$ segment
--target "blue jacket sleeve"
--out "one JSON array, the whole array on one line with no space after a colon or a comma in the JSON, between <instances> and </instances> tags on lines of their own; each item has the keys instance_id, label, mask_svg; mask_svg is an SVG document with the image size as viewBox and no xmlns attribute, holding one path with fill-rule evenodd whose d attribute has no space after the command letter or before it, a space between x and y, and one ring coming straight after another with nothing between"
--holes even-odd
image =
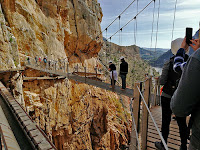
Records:
<instances>
[{"instance_id":1,"label":"blue jacket sleeve","mask_svg":"<svg viewBox=\"0 0 200 150\"><path fill-rule=\"evenodd\" d=\"M176 53L174 60L173 70L178 73L182 73L184 67L186 63L185 61L184 63L185 54L185 50L182 48L181 48L177 51L177 55Z\"/></svg>"}]
</instances>

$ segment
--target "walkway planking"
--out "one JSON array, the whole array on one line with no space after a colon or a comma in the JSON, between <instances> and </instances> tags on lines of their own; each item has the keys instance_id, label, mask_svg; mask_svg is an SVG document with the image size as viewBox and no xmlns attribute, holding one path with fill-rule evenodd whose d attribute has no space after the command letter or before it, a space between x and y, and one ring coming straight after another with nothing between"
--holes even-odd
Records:
<instances>
[{"instance_id":1,"label":"walkway planking","mask_svg":"<svg viewBox=\"0 0 200 150\"><path fill-rule=\"evenodd\" d=\"M170 133L168 139L168 143L167 143L169 150L175 150L179 149L181 143L180 140L179 133L179 129L176 120L171 120L170 129ZM149 150L156 149L154 143L154 142L158 141L162 141L161 140L150 117L149 116L148 127L147 145L147 150ZM162 115L161 108L160 106L156 106L151 109L151 112L159 128L160 130L161 128L162 120Z\"/></svg>"},{"instance_id":2,"label":"walkway planking","mask_svg":"<svg viewBox=\"0 0 200 150\"><path fill-rule=\"evenodd\" d=\"M18 142L21 149L49 149L56 150L55 146L51 142L43 131L37 125L26 112L23 108L12 95L4 85L0 82L0 105L2 108L14 134ZM8 149L10 149L9 146Z\"/></svg>"},{"instance_id":3,"label":"walkway planking","mask_svg":"<svg viewBox=\"0 0 200 150\"><path fill-rule=\"evenodd\" d=\"M45 76L47 77L23 77L23 81L37 80L49 80L62 79L67 78L63 76L51 77Z\"/></svg>"},{"instance_id":4,"label":"walkway planking","mask_svg":"<svg viewBox=\"0 0 200 150\"><path fill-rule=\"evenodd\" d=\"M19 67L21 68L11 68L7 70L0 70L0 73L12 72L23 71L26 69L23 67Z\"/></svg>"},{"instance_id":5,"label":"walkway planking","mask_svg":"<svg viewBox=\"0 0 200 150\"><path fill-rule=\"evenodd\" d=\"M118 94L124 95L129 97L132 98L133 98L133 89L129 89L127 88L126 90L122 91L120 86L115 86L115 89L109 88L110 84L99 81L94 80L79 76L71 74L70 72L69 74L62 72L53 70L49 70L34 66L28 65L26 65L26 67L41 71L57 75L62 76L64 76L72 80L90 85L91 85L107 90L114 92Z\"/></svg>"}]
</instances>

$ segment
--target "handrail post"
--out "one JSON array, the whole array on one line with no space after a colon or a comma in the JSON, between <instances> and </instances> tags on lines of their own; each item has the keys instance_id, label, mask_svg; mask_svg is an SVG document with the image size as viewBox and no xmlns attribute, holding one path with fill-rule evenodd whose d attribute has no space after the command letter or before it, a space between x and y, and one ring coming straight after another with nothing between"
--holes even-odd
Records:
<instances>
[{"instance_id":1,"label":"handrail post","mask_svg":"<svg viewBox=\"0 0 200 150\"><path fill-rule=\"evenodd\" d=\"M84 67L85 75L85 84L86 82L86 67Z\"/></svg>"},{"instance_id":2,"label":"handrail post","mask_svg":"<svg viewBox=\"0 0 200 150\"><path fill-rule=\"evenodd\" d=\"M69 64L67 62L67 74L69 80Z\"/></svg>"},{"instance_id":3,"label":"handrail post","mask_svg":"<svg viewBox=\"0 0 200 150\"><path fill-rule=\"evenodd\" d=\"M97 68L95 69L96 73L96 82L97 80Z\"/></svg>"},{"instance_id":4,"label":"handrail post","mask_svg":"<svg viewBox=\"0 0 200 150\"><path fill-rule=\"evenodd\" d=\"M66 73L66 64L64 60L64 73Z\"/></svg>"},{"instance_id":5,"label":"handrail post","mask_svg":"<svg viewBox=\"0 0 200 150\"><path fill-rule=\"evenodd\" d=\"M137 143L137 138L134 136L136 136L136 132L138 132L139 117L140 99L140 94L137 88L138 87L140 87L140 82L139 84L138 82L134 84L134 92L133 96L134 94L133 109L133 116L134 114L133 118L134 117L136 129L137 131L134 130L134 123L132 120L131 138L130 145L129 149L132 150L137 150L137 145L140 143Z\"/></svg>"},{"instance_id":6,"label":"handrail post","mask_svg":"<svg viewBox=\"0 0 200 150\"><path fill-rule=\"evenodd\" d=\"M158 86L158 78L155 78L155 83L154 96L154 102L153 106L157 106L157 100Z\"/></svg>"},{"instance_id":7,"label":"handrail post","mask_svg":"<svg viewBox=\"0 0 200 150\"><path fill-rule=\"evenodd\" d=\"M56 64L57 62L55 60L55 72L56 70Z\"/></svg>"},{"instance_id":8,"label":"handrail post","mask_svg":"<svg viewBox=\"0 0 200 150\"><path fill-rule=\"evenodd\" d=\"M114 91L115 86L114 85L114 74L112 70L112 90Z\"/></svg>"},{"instance_id":9,"label":"handrail post","mask_svg":"<svg viewBox=\"0 0 200 150\"><path fill-rule=\"evenodd\" d=\"M146 150L147 144L147 140L148 124L148 111L144 103L143 102L142 117L142 121L141 125L142 123L141 137L142 139L141 140L142 150ZM149 104L150 99L151 81L152 81L150 77L149 80L148 78L145 82L144 98L145 101L148 106L149 107L150 102Z\"/></svg>"},{"instance_id":10,"label":"handrail post","mask_svg":"<svg viewBox=\"0 0 200 150\"><path fill-rule=\"evenodd\" d=\"M157 105L161 106L159 105L161 105L160 102L160 96L161 98L160 93L160 82L159 81L160 77L158 77L158 94L159 96L157 101Z\"/></svg>"}]
</instances>

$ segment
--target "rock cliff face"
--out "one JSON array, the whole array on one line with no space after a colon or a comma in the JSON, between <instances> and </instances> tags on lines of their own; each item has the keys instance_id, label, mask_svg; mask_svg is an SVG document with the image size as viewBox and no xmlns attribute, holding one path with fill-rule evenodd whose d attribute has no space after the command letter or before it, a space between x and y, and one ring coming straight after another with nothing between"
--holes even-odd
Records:
<instances>
[{"instance_id":1,"label":"rock cliff face","mask_svg":"<svg viewBox=\"0 0 200 150\"><path fill-rule=\"evenodd\" d=\"M28 56L33 59L36 56L46 57L51 60L61 61L68 60L71 69L74 63L78 63L83 66L91 68L96 66L96 62L95 57L101 48L102 42L102 38L100 24L102 17L102 12L99 3L95 0L4 0L0 0L1 5L0 14L0 65L1 69L7 69L20 67ZM95 87L65 79L49 80L36 80L23 82L21 74L9 74L10 78L1 78L7 82L13 82L12 88L17 92L14 94L19 101L37 124L42 128L58 149L74 150L91 149L109 149L113 150L118 149L122 149L128 144L130 137L130 113L128 113L128 107L125 107L120 103L118 95ZM28 77L41 76L47 75L46 74L29 69L23 74Z\"/></svg>"},{"instance_id":2,"label":"rock cliff face","mask_svg":"<svg viewBox=\"0 0 200 150\"><path fill-rule=\"evenodd\" d=\"M84 63L85 60L93 57L100 50L101 40L101 36L97 39L95 39L97 35L101 32L100 24L102 17L102 12L99 3L95 0L96 1L88 0L53 0L49 1L41 0L21 0L23 1L15 0L1 0L2 7L5 20L1 22L2 29L6 30L14 35L8 37L9 33L3 35L9 38L4 41L9 41L10 45L16 41L18 48L14 51L33 57L37 55L43 57L47 57L50 59L59 60L67 58L70 63L79 62ZM17 55L13 53L13 57L17 57Z\"/></svg>"},{"instance_id":3,"label":"rock cliff face","mask_svg":"<svg viewBox=\"0 0 200 150\"><path fill-rule=\"evenodd\" d=\"M116 149L120 149L127 145L129 141L130 131L130 124L126 121L130 118L130 114L127 113L127 110L123 110L122 104L119 101L119 97L113 93L90 86L84 84L72 82L68 80L59 80L55 81L43 81L25 82L23 86L24 86L24 95L26 106L27 111L37 123L45 132L49 137L55 144L58 149L81 149L79 150L86 149L110 149L114 150Z\"/></svg>"}]
</instances>

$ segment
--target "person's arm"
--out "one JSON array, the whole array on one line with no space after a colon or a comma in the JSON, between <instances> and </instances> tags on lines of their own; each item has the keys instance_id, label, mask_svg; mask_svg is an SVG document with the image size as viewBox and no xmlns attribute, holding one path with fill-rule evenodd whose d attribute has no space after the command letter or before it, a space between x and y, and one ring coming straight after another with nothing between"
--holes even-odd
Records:
<instances>
[{"instance_id":1,"label":"person's arm","mask_svg":"<svg viewBox=\"0 0 200 150\"><path fill-rule=\"evenodd\" d=\"M178 73L182 73L184 67L186 63L185 61L184 63L185 55L185 49L181 48L177 51L176 57L175 55L174 59L173 70Z\"/></svg>"},{"instance_id":2,"label":"person's arm","mask_svg":"<svg viewBox=\"0 0 200 150\"><path fill-rule=\"evenodd\" d=\"M199 47L200 49L200 39L194 39L196 40L191 40L192 44L189 45L194 49L192 50L196 51Z\"/></svg>"},{"instance_id":3,"label":"person's arm","mask_svg":"<svg viewBox=\"0 0 200 150\"><path fill-rule=\"evenodd\" d=\"M178 87L173 96L171 100L171 108L173 112L176 116L181 117L187 116L192 113L192 110L194 110L196 105L200 102L200 96L199 91L200 81L199 76L200 78L200 59L198 58L200 54L200 52L199 52L189 58L187 65L186 65L179 83Z\"/></svg>"},{"instance_id":4,"label":"person's arm","mask_svg":"<svg viewBox=\"0 0 200 150\"><path fill-rule=\"evenodd\" d=\"M164 85L167 81L168 77L168 73L170 64L170 61L167 61L164 65L163 67L161 76L159 81L160 83L160 85Z\"/></svg>"},{"instance_id":5,"label":"person's arm","mask_svg":"<svg viewBox=\"0 0 200 150\"><path fill-rule=\"evenodd\" d=\"M183 69L186 64L186 62L184 62L185 57L185 53L189 50L189 47L187 43L186 42L186 38L185 36L184 40L183 40L179 50L178 50L176 55L175 56L174 61L173 70L178 73L182 73Z\"/></svg>"}]
</instances>

